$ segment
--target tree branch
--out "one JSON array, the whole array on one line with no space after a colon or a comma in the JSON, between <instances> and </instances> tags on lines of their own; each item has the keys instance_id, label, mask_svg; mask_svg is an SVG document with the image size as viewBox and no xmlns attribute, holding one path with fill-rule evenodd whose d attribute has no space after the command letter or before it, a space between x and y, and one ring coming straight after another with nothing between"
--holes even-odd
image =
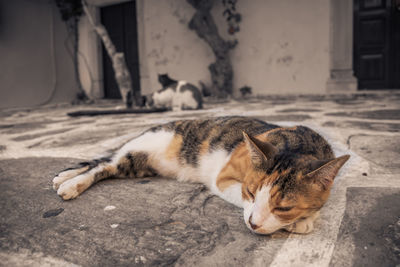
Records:
<instances>
[{"instance_id":1,"label":"tree branch","mask_svg":"<svg viewBox=\"0 0 400 267\"><path fill-rule=\"evenodd\" d=\"M232 93L232 87L233 71L229 55L229 50L234 48L238 41L226 41L219 35L217 26L210 12L213 6L213 0L188 0L186 1L196 9L196 11L189 23L188 27L196 32L196 34L208 44L212 50L216 58L216 62L212 63L209 67L211 74L212 84L212 93L219 97L225 97Z\"/></svg>"},{"instance_id":2,"label":"tree branch","mask_svg":"<svg viewBox=\"0 0 400 267\"><path fill-rule=\"evenodd\" d=\"M107 53L111 59L116 81L118 85L122 98L125 104L128 108L132 107L133 96L132 83L131 77L126 64L125 58L123 53L117 52L115 47L106 29L103 25L95 23L88 9L86 1L82 0L82 4L83 10L92 26L102 41L107 52Z\"/></svg>"}]
</instances>

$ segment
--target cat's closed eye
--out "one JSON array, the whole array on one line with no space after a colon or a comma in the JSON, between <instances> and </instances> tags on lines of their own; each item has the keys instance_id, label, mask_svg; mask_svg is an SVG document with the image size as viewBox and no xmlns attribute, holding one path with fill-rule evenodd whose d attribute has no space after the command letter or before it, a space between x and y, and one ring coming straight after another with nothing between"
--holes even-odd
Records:
<instances>
[{"instance_id":1,"label":"cat's closed eye","mask_svg":"<svg viewBox=\"0 0 400 267\"><path fill-rule=\"evenodd\" d=\"M248 189L250 188L246 188L246 190L248 194L251 198L253 201L254 199L255 198L253 193Z\"/></svg>"},{"instance_id":2,"label":"cat's closed eye","mask_svg":"<svg viewBox=\"0 0 400 267\"><path fill-rule=\"evenodd\" d=\"M292 210L294 207L276 207L274 210L276 211L285 212Z\"/></svg>"}]
</instances>

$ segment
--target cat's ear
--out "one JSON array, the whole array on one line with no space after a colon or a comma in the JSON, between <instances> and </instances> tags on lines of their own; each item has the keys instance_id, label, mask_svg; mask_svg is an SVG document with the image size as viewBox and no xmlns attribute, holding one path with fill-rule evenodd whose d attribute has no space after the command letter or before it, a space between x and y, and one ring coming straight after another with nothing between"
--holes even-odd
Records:
<instances>
[{"instance_id":1,"label":"cat's ear","mask_svg":"<svg viewBox=\"0 0 400 267\"><path fill-rule=\"evenodd\" d=\"M266 167L270 164L274 157L277 152L277 148L271 144L267 142L260 141L260 140L244 132L243 133L244 141L245 141L247 149L249 150L251 156L251 160L254 166L259 167Z\"/></svg>"},{"instance_id":2,"label":"cat's ear","mask_svg":"<svg viewBox=\"0 0 400 267\"><path fill-rule=\"evenodd\" d=\"M333 183L333 181L337 174L339 170L350 157L350 155L345 155L331 160L329 160L321 166L309 173L305 176L306 178L307 179L319 185L325 190L330 187ZM318 163L321 164L321 162Z\"/></svg>"}]
</instances>

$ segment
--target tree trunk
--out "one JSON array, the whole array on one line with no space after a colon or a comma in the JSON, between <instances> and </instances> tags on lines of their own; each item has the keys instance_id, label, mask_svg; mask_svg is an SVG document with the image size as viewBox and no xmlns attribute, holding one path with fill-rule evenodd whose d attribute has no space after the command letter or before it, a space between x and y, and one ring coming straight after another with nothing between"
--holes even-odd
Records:
<instances>
[{"instance_id":1,"label":"tree trunk","mask_svg":"<svg viewBox=\"0 0 400 267\"><path fill-rule=\"evenodd\" d=\"M85 1L82 2L83 9L90 23L98 35L101 39L107 52L111 59L116 81L118 85L123 101L128 109L132 107L133 97L132 83L131 76L127 67L123 52L117 52L115 47L110 38L107 31L103 25L95 24L91 15L87 8Z\"/></svg>"},{"instance_id":2,"label":"tree trunk","mask_svg":"<svg viewBox=\"0 0 400 267\"><path fill-rule=\"evenodd\" d=\"M211 48L215 56L216 61L208 66L211 74L212 86L212 94L215 96L224 98L232 94L232 90L233 70L229 54L229 51L237 45L237 41L226 41L219 35L217 27L210 12L213 5L213 0L187 0L187 2L193 6L197 10L189 23L189 29L196 31L197 35L207 43Z\"/></svg>"}]
</instances>

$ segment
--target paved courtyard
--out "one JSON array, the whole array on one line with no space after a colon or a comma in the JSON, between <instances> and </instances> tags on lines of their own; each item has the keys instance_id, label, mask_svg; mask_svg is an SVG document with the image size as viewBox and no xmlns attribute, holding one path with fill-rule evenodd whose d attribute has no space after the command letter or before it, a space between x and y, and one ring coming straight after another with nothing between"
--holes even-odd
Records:
<instances>
[{"instance_id":1,"label":"paved courtyard","mask_svg":"<svg viewBox=\"0 0 400 267\"><path fill-rule=\"evenodd\" d=\"M61 105L28 109L0 110L0 266L162 266L166 265L189 266L400 266L400 92L386 92L350 95L282 97L251 99L221 103L206 103L204 110L145 114L69 117L66 113L84 109L114 108L115 103L105 102L84 106ZM63 202L52 188L51 180L60 170L109 150L115 149L150 126L172 120L224 115L237 115L250 116L284 126L305 125L317 130L331 142L337 155L350 154L351 158L337 177L330 199L324 207L312 233L307 235L291 234L282 231L269 236L260 236L251 233L244 224L241 210L212 195L203 185L178 182L160 177L141 179L111 179L100 182L74 200Z\"/></svg>"}]
</instances>

